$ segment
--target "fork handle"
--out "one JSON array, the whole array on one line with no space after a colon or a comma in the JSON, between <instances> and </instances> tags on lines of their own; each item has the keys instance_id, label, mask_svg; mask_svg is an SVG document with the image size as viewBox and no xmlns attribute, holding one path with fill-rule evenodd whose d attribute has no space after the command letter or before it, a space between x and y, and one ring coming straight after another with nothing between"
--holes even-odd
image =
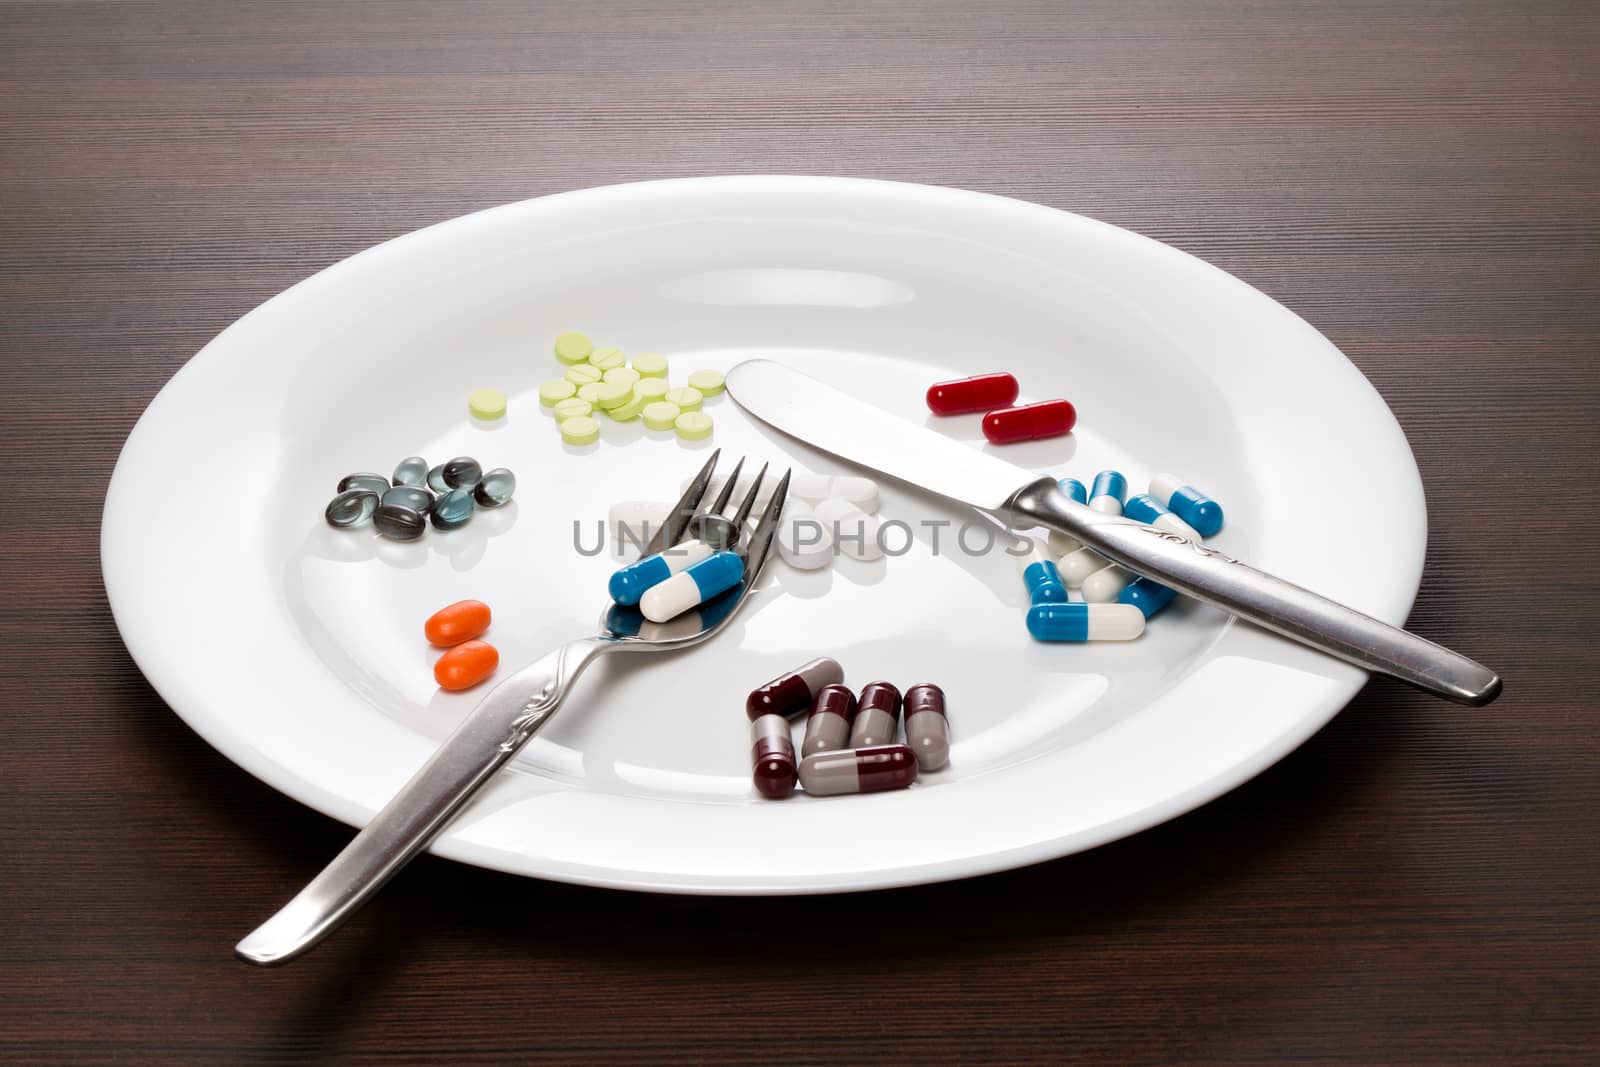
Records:
<instances>
[{"instance_id":1,"label":"fork handle","mask_svg":"<svg viewBox=\"0 0 1600 1067\"><path fill-rule=\"evenodd\" d=\"M1478 706L1491 702L1501 691L1500 677L1482 665L1457 653L1233 559L1215 550L1145 524L1108 516L1077 503L1061 492L1053 478L1042 478L1018 491L1006 504L1008 510L1074 538L1129 569L1365 669L1387 674L1431 693L1462 704Z\"/></svg>"},{"instance_id":2,"label":"fork handle","mask_svg":"<svg viewBox=\"0 0 1600 1067\"><path fill-rule=\"evenodd\" d=\"M599 638L584 638L561 646L495 687L364 829L290 902L235 946L239 958L260 965L284 964L317 944L355 911L410 860L425 848L485 783L551 718L581 672L600 653L616 645Z\"/></svg>"}]
</instances>

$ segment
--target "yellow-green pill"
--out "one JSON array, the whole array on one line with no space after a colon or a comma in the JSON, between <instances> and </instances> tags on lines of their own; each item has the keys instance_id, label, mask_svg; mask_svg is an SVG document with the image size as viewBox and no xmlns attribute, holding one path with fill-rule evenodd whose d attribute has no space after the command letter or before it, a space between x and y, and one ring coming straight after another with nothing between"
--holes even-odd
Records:
<instances>
[{"instance_id":1,"label":"yellow-green pill","mask_svg":"<svg viewBox=\"0 0 1600 1067\"><path fill-rule=\"evenodd\" d=\"M681 411L676 404L665 401L656 401L647 404L642 411L643 421L647 428L657 430L672 430Z\"/></svg>"},{"instance_id":2,"label":"yellow-green pill","mask_svg":"<svg viewBox=\"0 0 1600 1067\"><path fill-rule=\"evenodd\" d=\"M604 371L625 366L627 357L618 349L612 348L595 349L589 354L587 362L592 366Z\"/></svg>"},{"instance_id":3,"label":"yellow-green pill","mask_svg":"<svg viewBox=\"0 0 1600 1067\"><path fill-rule=\"evenodd\" d=\"M589 364L580 363L569 367L564 374L567 380L579 386L602 380L603 372Z\"/></svg>"},{"instance_id":4,"label":"yellow-green pill","mask_svg":"<svg viewBox=\"0 0 1600 1067\"><path fill-rule=\"evenodd\" d=\"M630 398L620 406L609 409L607 413L616 421L627 421L638 417L649 401L630 391Z\"/></svg>"},{"instance_id":5,"label":"yellow-green pill","mask_svg":"<svg viewBox=\"0 0 1600 1067\"><path fill-rule=\"evenodd\" d=\"M626 367L616 367L605 371L603 377L605 382L625 385L631 389L641 378L636 371Z\"/></svg>"},{"instance_id":6,"label":"yellow-green pill","mask_svg":"<svg viewBox=\"0 0 1600 1067\"><path fill-rule=\"evenodd\" d=\"M579 331L567 331L560 334L555 340L554 351L557 358L563 363L572 364L580 363L590 355L593 347L589 338Z\"/></svg>"},{"instance_id":7,"label":"yellow-green pill","mask_svg":"<svg viewBox=\"0 0 1600 1067\"><path fill-rule=\"evenodd\" d=\"M666 379L645 377L635 383L633 387L635 395L644 398L648 402L663 400L671 387Z\"/></svg>"},{"instance_id":8,"label":"yellow-green pill","mask_svg":"<svg viewBox=\"0 0 1600 1067\"><path fill-rule=\"evenodd\" d=\"M598 405L599 392L605 383L597 382L591 382L578 387L577 397L593 405Z\"/></svg>"},{"instance_id":9,"label":"yellow-green pill","mask_svg":"<svg viewBox=\"0 0 1600 1067\"><path fill-rule=\"evenodd\" d=\"M498 419L504 416L507 410L507 396L499 390L487 388L476 390L469 395L469 413L475 418L486 421Z\"/></svg>"},{"instance_id":10,"label":"yellow-green pill","mask_svg":"<svg viewBox=\"0 0 1600 1067\"><path fill-rule=\"evenodd\" d=\"M686 440L701 440L709 437L713 429L713 419L703 412L691 411L680 414L675 421L674 427L678 436Z\"/></svg>"},{"instance_id":11,"label":"yellow-green pill","mask_svg":"<svg viewBox=\"0 0 1600 1067\"><path fill-rule=\"evenodd\" d=\"M702 369L691 373L688 378L688 385L698 390L705 396L714 396L722 392L724 388L724 377L719 371L708 369Z\"/></svg>"},{"instance_id":12,"label":"yellow-green pill","mask_svg":"<svg viewBox=\"0 0 1600 1067\"><path fill-rule=\"evenodd\" d=\"M665 356L658 353L650 352L634 355L630 366L644 378L665 378L668 373L668 362Z\"/></svg>"},{"instance_id":13,"label":"yellow-green pill","mask_svg":"<svg viewBox=\"0 0 1600 1067\"><path fill-rule=\"evenodd\" d=\"M551 409L558 421L581 416L589 416L594 408L590 402L573 396L556 402Z\"/></svg>"},{"instance_id":14,"label":"yellow-green pill","mask_svg":"<svg viewBox=\"0 0 1600 1067\"><path fill-rule=\"evenodd\" d=\"M701 407L703 395L698 389L691 387L678 387L669 390L665 397L666 400L677 405L683 413L696 411Z\"/></svg>"},{"instance_id":15,"label":"yellow-green pill","mask_svg":"<svg viewBox=\"0 0 1600 1067\"><path fill-rule=\"evenodd\" d=\"M613 383L602 382L597 386L594 396L594 402L599 408L608 410L622 405L632 398L632 391L630 386Z\"/></svg>"},{"instance_id":16,"label":"yellow-green pill","mask_svg":"<svg viewBox=\"0 0 1600 1067\"><path fill-rule=\"evenodd\" d=\"M576 416L563 420L560 424L560 432L564 442L573 445L585 445L594 443L599 439L600 433L598 421L589 416Z\"/></svg>"},{"instance_id":17,"label":"yellow-green pill","mask_svg":"<svg viewBox=\"0 0 1600 1067\"><path fill-rule=\"evenodd\" d=\"M577 386L572 382L564 378L549 379L541 384L539 390L539 399L541 404L545 406L553 406L561 401L572 397L576 394Z\"/></svg>"}]
</instances>

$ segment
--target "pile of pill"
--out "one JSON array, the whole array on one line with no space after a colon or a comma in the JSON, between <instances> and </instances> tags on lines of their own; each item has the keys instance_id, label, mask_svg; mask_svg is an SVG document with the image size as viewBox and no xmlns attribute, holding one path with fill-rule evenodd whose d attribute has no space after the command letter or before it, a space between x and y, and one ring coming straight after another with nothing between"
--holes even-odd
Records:
<instances>
[{"instance_id":1,"label":"pile of pill","mask_svg":"<svg viewBox=\"0 0 1600 1067\"><path fill-rule=\"evenodd\" d=\"M381 535L392 540L413 541L422 537L430 521L437 530L453 530L466 524L478 508L498 508L510 502L517 486L514 474L505 467L485 471L476 459L464 455L432 467L420 455L402 459L393 472L392 480L376 473L358 472L339 479L337 494L324 510L326 523L341 530L357 527L370 520Z\"/></svg>"},{"instance_id":2,"label":"pile of pill","mask_svg":"<svg viewBox=\"0 0 1600 1067\"><path fill-rule=\"evenodd\" d=\"M539 402L555 416L563 442L574 446L594 444L600 437L599 413L621 423L640 418L647 429L674 432L678 438L695 442L711 437L714 420L701 409L704 401L724 391L723 375L716 370L697 370L688 376L686 385L674 387L669 383L667 358L659 353L639 353L630 362L617 348L597 348L587 336L575 330L561 333L554 342L555 358L567 367L562 377L547 380L539 386Z\"/></svg>"},{"instance_id":3,"label":"pile of pill","mask_svg":"<svg viewBox=\"0 0 1600 1067\"><path fill-rule=\"evenodd\" d=\"M798 570L817 570L830 564L837 553L868 562L884 557L878 514L880 501L877 483L864 477L819 475L794 471L775 537L779 557ZM607 534L620 557L629 548L641 549L659 528L673 505L667 502L627 501L613 505L608 514ZM775 482L763 482L752 513L758 515L769 499ZM749 487L750 474L741 476L730 499L742 499ZM704 492L704 499L715 500L724 483L714 479ZM692 479L685 479L679 491L686 491Z\"/></svg>"},{"instance_id":4,"label":"pile of pill","mask_svg":"<svg viewBox=\"0 0 1600 1067\"><path fill-rule=\"evenodd\" d=\"M1003 444L1060 436L1069 433L1077 422L1076 410L1069 401L1059 398L1020 406L1014 405L1020 389L1016 378L1009 373L999 372L936 383L926 391L926 403L931 412L940 416L984 412L982 431L990 443Z\"/></svg>"},{"instance_id":5,"label":"pile of pill","mask_svg":"<svg viewBox=\"0 0 1600 1067\"><path fill-rule=\"evenodd\" d=\"M862 688L859 698L843 684L843 669L835 659L817 658L755 689L748 696L745 710L751 726L752 779L757 792L770 800L791 796L797 782L810 796L876 792L910 786L921 772L938 771L949 763L950 735L943 690L930 683L915 684L903 695L889 682L875 681ZM788 722L804 713L807 723L798 761ZM904 708L904 743L896 740Z\"/></svg>"},{"instance_id":6,"label":"pile of pill","mask_svg":"<svg viewBox=\"0 0 1600 1067\"><path fill-rule=\"evenodd\" d=\"M1052 531L1046 543L1033 539L1029 553L1022 558L1023 576L1031 600L1025 623L1030 634L1039 641L1074 642L1137 639L1144 631L1146 622L1175 599L1175 591L1115 564L1073 538ZM1060 478L1057 485L1070 499L1105 514L1124 516L1198 543L1223 529L1223 510L1215 501L1173 475L1157 474L1150 482L1149 493L1128 497L1128 481L1120 472L1107 470L1097 473L1090 488L1073 478ZM1081 600L1073 601L1068 590L1078 590Z\"/></svg>"},{"instance_id":7,"label":"pile of pill","mask_svg":"<svg viewBox=\"0 0 1600 1067\"><path fill-rule=\"evenodd\" d=\"M462 600L441 608L424 622L424 636L431 645L446 650L434 665L434 677L439 687L452 691L468 689L488 678L498 666L499 652L493 645L478 639L489 629L492 614L487 604L474 600Z\"/></svg>"}]
</instances>

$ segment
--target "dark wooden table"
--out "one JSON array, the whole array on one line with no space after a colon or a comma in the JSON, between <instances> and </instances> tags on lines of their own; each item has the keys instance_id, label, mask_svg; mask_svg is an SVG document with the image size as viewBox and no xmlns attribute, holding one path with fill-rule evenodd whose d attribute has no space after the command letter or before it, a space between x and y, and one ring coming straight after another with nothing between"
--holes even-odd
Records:
<instances>
[{"instance_id":1,"label":"dark wooden table","mask_svg":"<svg viewBox=\"0 0 1600 1067\"><path fill-rule=\"evenodd\" d=\"M1600 20L1583 3L957 2L583 0L580 4L0 3L0 400L8 478L0 584L0 902L0 1059L66 1062L725 1060L1595 1062L1600 1053L1600 667L1596 667L1600 310ZM1412 628L1502 669L1507 695L1487 710L1463 710L1376 680L1320 735L1253 783L1178 821L1095 852L1003 875L916 890L786 901L687 899L571 889L424 859L322 949L291 968L265 972L233 962L230 945L310 876L350 832L259 784L199 741L151 690L127 656L107 610L97 557L100 502L121 443L145 404L194 351L246 309L319 268L390 236L488 205L610 181L735 172L839 173L949 184L1036 200L1127 226L1205 257L1282 300L1328 334L1373 380L1410 436L1428 488L1433 542Z\"/></svg>"}]
</instances>

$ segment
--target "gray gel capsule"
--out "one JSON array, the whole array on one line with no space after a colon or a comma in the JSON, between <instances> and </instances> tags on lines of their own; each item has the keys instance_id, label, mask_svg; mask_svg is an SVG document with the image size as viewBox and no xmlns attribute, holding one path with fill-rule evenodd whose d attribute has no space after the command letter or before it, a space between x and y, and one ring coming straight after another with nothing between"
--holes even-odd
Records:
<instances>
[{"instance_id":1,"label":"gray gel capsule","mask_svg":"<svg viewBox=\"0 0 1600 1067\"><path fill-rule=\"evenodd\" d=\"M427 485L427 478L430 468L426 460L419 456L412 456L403 460L395 467L392 478L393 484L397 486L404 485L422 487Z\"/></svg>"},{"instance_id":2,"label":"gray gel capsule","mask_svg":"<svg viewBox=\"0 0 1600 1067\"><path fill-rule=\"evenodd\" d=\"M909 688L904 695L904 719L906 742L916 756L921 771L932 771L941 769L948 763L950 746L949 726L945 708L945 695L939 687L930 683L920 683Z\"/></svg>"},{"instance_id":3,"label":"gray gel capsule","mask_svg":"<svg viewBox=\"0 0 1600 1067\"><path fill-rule=\"evenodd\" d=\"M838 749L846 747L857 710L856 698L848 688L840 684L828 684L818 692L808 717L801 755L808 756L818 752Z\"/></svg>"},{"instance_id":4,"label":"gray gel capsule","mask_svg":"<svg viewBox=\"0 0 1600 1067\"><path fill-rule=\"evenodd\" d=\"M474 500L479 506L493 508L502 506L511 500L516 488L516 477L510 470L505 468L495 468L483 474L482 478L473 488Z\"/></svg>"},{"instance_id":5,"label":"gray gel capsule","mask_svg":"<svg viewBox=\"0 0 1600 1067\"><path fill-rule=\"evenodd\" d=\"M437 529L446 530L458 528L470 520L475 510L472 493L464 489L456 489L448 491L436 499L429 519Z\"/></svg>"},{"instance_id":6,"label":"gray gel capsule","mask_svg":"<svg viewBox=\"0 0 1600 1067\"><path fill-rule=\"evenodd\" d=\"M408 485L396 485L383 493L381 503L410 508L425 515L431 510L434 502L433 494L424 488Z\"/></svg>"},{"instance_id":7,"label":"gray gel capsule","mask_svg":"<svg viewBox=\"0 0 1600 1067\"><path fill-rule=\"evenodd\" d=\"M482 478L482 467L473 457L461 456L452 459L443 464L443 480L448 487L470 489L479 483Z\"/></svg>"},{"instance_id":8,"label":"gray gel capsule","mask_svg":"<svg viewBox=\"0 0 1600 1067\"><path fill-rule=\"evenodd\" d=\"M338 528L347 528L362 524L371 518L379 505L379 498L377 494L368 489L356 488L340 492L325 508L325 518L329 525Z\"/></svg>"},{"instance_id":9,"label":"gray gel capsule","mask_svg":"<svg viewBox=\"0 0 1600 1067\"><path fill-rule=\"evenodd\" d=\"M438 494L448 493L452 488L444 479L444 464L439 464L429 469L426 478L427 487Z\"/></svg>"},{"instance_id":10,"label":"gray gel capsule","mask_svg":"<svg viewBox=\"0 0 1600 1067\"><path fill-rule=\"evenodd\" d=\"M422 513L410 508L397 505L381 505L376 509L373 518L374 523L380 533L393 540L410 541L420 538L426 530L427 521Z\"/></svg>"},{"instance_id":11,"label":"gray gel capsule","mask_svg":"<svg viewBox=\"0 0 1600 1067\"><path fill-rule=\"evenodd\" d=\"M818 796L874 792L907 787L916 780L918 769L915 754L905 745L884 745L865 748L821 752L804 758L798 769L798 781L809 795Z\"/></svg>"},{"instance_id":12,"label":"gray gel capsule","mask_svg":"<svg viewBox=\"0 0 1600 1067\"><path fill-rule=\"evenodd\" d=\"M346 476L339 481L336 492L342 493L351 489L365 489L381 495L391 486L388 480L381 475L369 472L358 472Z\"/></svg>"},{"instance_id":13,"label":"gray gel capsule","mask_svg":"<svg viewBox=\"0 0 1600 1067\"><path fill-rule=\"evenodd\" d=\"M901 704L901 694L891 683L881 681L870 683L862 689L857 713L849 739L849 747L856 748L892 744L895 739Z\"/></svg>"}]
</instances>

